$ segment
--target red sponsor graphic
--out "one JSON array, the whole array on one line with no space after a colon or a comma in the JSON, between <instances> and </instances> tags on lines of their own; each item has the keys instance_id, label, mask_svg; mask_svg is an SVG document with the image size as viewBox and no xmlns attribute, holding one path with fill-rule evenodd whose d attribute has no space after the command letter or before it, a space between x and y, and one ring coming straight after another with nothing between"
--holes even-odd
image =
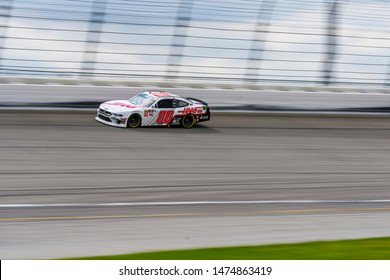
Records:
<instances>
[{"instance_id":1,"label":"red sponsor graphic","mask_svg":"<svg viewBox=\"0 0 390 280\"><path fill-rule=\"evenodd\" d=\"M171 93L165 92L154 91L150 92L150 94L156 97L160 97L173 96Z\"/></svg>"},{"instance_id":2,"label":"red sponsor graphic","mask_svg":"<svg viewBox=\"0 0 390 280\"><path fill-rule=\"evenodd\" d=\"M111 102L107 102L103 103L105 104L113 106L117 106L129 108L139 108L139 106L134 105L127 103L115 102L109 103Z\"/></svg>"},{"instance_id":3,"label":"red sponsor graphic","mask_svg":"<svg viewBox=\"0 0 390 280\"><path fill-rule=\"evenodd\" d=\"M189 107L183 108L183 109L178 111L179 114L190 114L188 113L196 114L200 114L204 111L203 110L202 106L198 106L196 107Z\"/></svg>"},{"instance_id":4,"label":"red sponsor graphic","mask_svg":"<svg viewBox=\"0 0 390 280\"><path fill-rule=\"evenodd\" d=\"M168 123L170 123L172 119L174 111L172 110L161 110L159 114L157 120L157 124Z\"/></svg>"}]
</instances>

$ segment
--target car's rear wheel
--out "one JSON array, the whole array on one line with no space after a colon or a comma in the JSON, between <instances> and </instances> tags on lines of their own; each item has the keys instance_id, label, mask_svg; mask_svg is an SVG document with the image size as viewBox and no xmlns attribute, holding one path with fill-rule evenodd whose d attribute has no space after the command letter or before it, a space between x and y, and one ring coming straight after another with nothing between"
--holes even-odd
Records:
<instances>
[{"instance_id":1,"label":"car's rear wheel","mask_svg":"<svg viewBox=\"0 0 390 280\"><path fill-rule=\"evenodd\" d=\"M141 116L137 113L135 113L131 115L130 116L127 121L127 126L131 128L135 128L140 126L141 122Z\"/></svg>"},{"instance_id":2,"label":"car's rear wheel","mask_svg":"<svg viewBox=\"0 0 390 280\"><path fill-rule=\"evenodd\" d=\"M195 115L190 114L189 115L185 115L181 120L181 125L183 128L187 128L187 129L191 128L195 125L196 121L195 117L193 116Z\"/></svg>"}]
</instances>

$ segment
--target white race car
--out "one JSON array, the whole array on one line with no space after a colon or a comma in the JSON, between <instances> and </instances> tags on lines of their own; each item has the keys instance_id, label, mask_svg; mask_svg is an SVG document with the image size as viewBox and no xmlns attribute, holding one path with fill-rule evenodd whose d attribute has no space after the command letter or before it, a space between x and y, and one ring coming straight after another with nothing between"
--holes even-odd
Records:
<instances>
[{"instance_id":1,"label":"white race car","mask_svg":"<svg viewBox=\"0 0 390 280\"><path fill-rule=\"evenodd\" d=\"M96 120L105 124L117 127L126 127L135 128L141 126L163 126L180 125L185 128L192 128L196 123L210 120L210 112L208 104L198 99L189 97L184 98L164 91L144 91L127 100L120 100L108 101L101 104L97 112Z\"/></svg>"}]
</instances>

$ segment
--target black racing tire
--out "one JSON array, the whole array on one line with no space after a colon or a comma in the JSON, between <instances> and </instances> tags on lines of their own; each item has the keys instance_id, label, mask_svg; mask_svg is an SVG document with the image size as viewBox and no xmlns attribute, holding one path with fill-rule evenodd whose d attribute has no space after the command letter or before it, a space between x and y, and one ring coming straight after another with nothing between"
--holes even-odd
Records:
<instances>
[{"instance_id":1,"label":"black racing tire","mask_svg":"<svg viewBox=\"0 0 390 280\"><path fill-rule=\"evenodd\" d=\"M195 125L196 121L196 120L194 116L195 115L189 114L184 116L183 116L180 122L180 123L182 127L187 129L191 128Z\"/></svg>"},{"instance_id":2,"label":"black racing tire","mask_svg":"<svg viewBox=\"0 0 390 280\"><path fill-rule=\"evenodd\" d=\"M136 113L132 113L134 114L131 114L127 120L127 127L133 128L137 128L138 127L141 125L142 118L141 118L140 114Z\"/></svg>"}]
</instances>

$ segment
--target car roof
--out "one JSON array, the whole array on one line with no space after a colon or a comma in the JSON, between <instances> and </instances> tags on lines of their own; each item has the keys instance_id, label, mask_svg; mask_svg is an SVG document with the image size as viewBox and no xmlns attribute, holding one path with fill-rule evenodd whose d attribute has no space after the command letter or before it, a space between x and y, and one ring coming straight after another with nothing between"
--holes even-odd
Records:
<instances>
[{"instance_id":1,"label":"car roof","mask_svg":"<svg viewBox=\"0 0 390 280\"><path fill-rule=\"evenodd\" d=\"M180 97L180 96L164 91L152 90L154 91L144 91L142 92L153 96L154 97Z\"/></svg>"}]
</instances>

